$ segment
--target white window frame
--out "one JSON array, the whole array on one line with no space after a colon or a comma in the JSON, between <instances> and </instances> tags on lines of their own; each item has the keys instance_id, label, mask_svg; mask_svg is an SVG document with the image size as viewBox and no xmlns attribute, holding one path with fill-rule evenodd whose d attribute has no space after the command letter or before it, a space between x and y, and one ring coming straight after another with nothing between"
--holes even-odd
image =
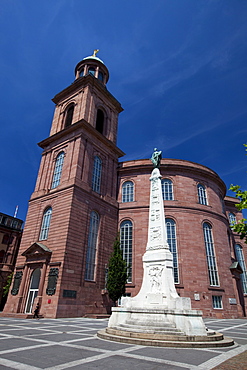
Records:
<instances>
[{"instance_id":1,"label":"white window frame","mask_svg":"<svg viewBox=\"0 0 247 370\"><path fill-rule=\"evenodd\" d=\"M206 187L203 185L202 184L198 184L197 186L198 196L198 200L199 204L206 205L208 205L207 194Z\"/></svg>"},{"instance_id":2,"label":"white window frame","mask_svg":"<svg viewBox=\"0 0 247 370\"><path fill-rule=\"evenodd\" d=\"M92 184L92 190L98 193L100 193L101 182L102 168L102 161L99 156L95 156L94 159L93 169Z\"/></svg>"},{"instance_id":3,"label":"white window frame","mask_svg":"<svg viewBox=\"0 0 247 370\"><path fill-rule=\"evenodd\" d=\"M41 241L44 240L48 239L49 229L50 229L50 225L52 214L52 209L53 208L49 207L44 211L43 216L42 223L41 227L39 240Z\"/></svg>"},{"instance_id":4,"label":"white window frame","mask_svg":"<svg viewBox=\"0 0 247 370\"><path fill-rule=\"evenodd\" d=\"M241 273L240 276L240 277L242 284L244 294L247 294L247 272L244 255L242 246L238 244L236 244L234 250L235 248L235 253L237 261L238 261L243 271L242 275Z\"/></svg>"},{"instance_id":5,"label":"white window frame","mask_svg":"<svg viewBox=\"0 0 247 370\"><path fill-rule=\"evenodd\" d=\"M123 253L123 258L126 262L127 266L128 276L127 283L131 283L132 281L132 260L133 240L133 223L129 220L124 220L120 225L120 247Z\"/></svg>"},{"instance_id":6,"label":"white window frame","mask_svg":"<svg viewBox=\"0 0 247 370\"><path fill-rule=\"evenodd\" d=\"M85 280L95 281L96 255L98 241L98 237L99 225L100 218L97 212L93 211L92 211L90 215L90 221L88 239L88 243L86 259L85 278Z\"/></svg>"},{"instance_id":7,"label":"white window frame","mask_svg":"<svg viewBox=\"0 0 247 370\"><path fill-rule=\"evenodd\" d=\"M162 194L163 200L174 200L173 188L173 184L172 180L166 178L161 180L162 190Z\"/></svg>"},{"instance_id":8,"label":"white window frame","mask_svg":"<svg viewBox=\"0 0 247 370\"><path fill-rule=\"evenodd\" d=\"M204 221L203 225L204 243L205 241L206 257L207 261L209 278L210 286L219 286L219 279L217 265L214 247L214 243L212 233L212 227L209 223L205 222Z\"/></svg>"},{"instance_id":9,"label":"white window frame","mask_svg":"<svg viewBox=\"0 0 247 370\"><path fill-rule=\"evenodd\" d=\"M63 165L64 161L64 157L65 155L64 150L57 155L54 169L53 178L51 188L52 189L56 188L60 183L62 172Z\"/></svg>"},{"instance_id":10,"label":"white window frame","mask_svg":"<svg viewBox=\"0 0 247 370\"><path fill-rule=\"evenodd\" d=\"M129 202L133 202L134 200L134 185L133 181L125 181L122 185L122 202L124 203Z\"/></svg>"},{"instance_id":11,"label":"white window frame","mask_svg":"<svg viewBox=\"0 0 247 370\"><path fill-rule=\"evenodd\" d=\"M179 275L178 256L177 244L176 229L176 223L173 219L167 218L165 219L166 225L167 237L167 241L169 245L170 252L172 253L173 257L173 270L174 282L175 284L179 284Z\"/></svg>"},{"instance_id":12,"label":"white window frame","mask_svg":"<svg viewBox=\"0 0 247 370\"><path fill-rule=\"evenodd\" d=\"M212 298L212 304L214 309L223 309L222 296L220 295L213 295Z\"/></svg>"},{"instance_id":13,"label":"white window frame","mask_svg":"<svg viewBox=\"0 0 247 370\"><path fill-rule=\"evenodd\" d=\"M236 217L231 211L228 215L230 226L234 226L236 223L237 222Z\"/></svg>"}]
</instances>

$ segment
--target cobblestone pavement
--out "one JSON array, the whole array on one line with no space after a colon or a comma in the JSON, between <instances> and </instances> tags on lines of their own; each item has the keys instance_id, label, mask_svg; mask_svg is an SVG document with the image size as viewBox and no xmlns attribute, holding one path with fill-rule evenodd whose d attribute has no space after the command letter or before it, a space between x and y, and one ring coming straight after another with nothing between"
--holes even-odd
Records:
<instances>
[{"instance_id":1,"label":"cobblestone pavement","mask_svg":"<svg viewBox=\"0 0 247 370\"><path fill-rule=\"evenodd\" d=\"M235 361L232 366L238 366L238 370L247 369L246 359L247 341L247 319L235 319L223 320L209 319L205 320L207 326L228 336L235 340L235 345L227 348L199 349L165 348L132 345L102 340L96 337L97 331L107 326L107 319L74 318L66 319L51 319L31 320L7 318L0 318L0 369L37 370L44 369L48 370L77 369L115 369L120 370L131 369L188 369L207 370L215 368L220 369L236 369L230 365L230 361Z\"/></svg>"}]
</instances>

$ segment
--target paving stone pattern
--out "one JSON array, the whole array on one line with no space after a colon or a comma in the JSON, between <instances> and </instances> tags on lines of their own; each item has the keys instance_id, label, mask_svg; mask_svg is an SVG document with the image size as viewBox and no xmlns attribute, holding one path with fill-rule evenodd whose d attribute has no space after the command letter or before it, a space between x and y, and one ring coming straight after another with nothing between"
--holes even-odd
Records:
<instances>
[{"instance_id":1,"label":"paving stone pattern","mask_svg":"<svg viewBox=\"0 0 247 370\"><path fill-rule=\"evenodd\" d=\"M102 340L96 337L97 330L107 327L107 319L74 318L68 319L46 319L34 320L28 319L0 318L0 369L37 370L44 369L49 370L76 369L116 369L120 370L149 369L188 369L209 370L214 368L221 369L231 369L230 361L234 361L234 366L238 366L239 370L247 369L247 319L230 319L226 320L206 319L206 325L211 329L221 332L235 340L235 345L231 347L212 349L188 349L151 347L136 345L130 345Z\"/></svg>"}]
</instances>

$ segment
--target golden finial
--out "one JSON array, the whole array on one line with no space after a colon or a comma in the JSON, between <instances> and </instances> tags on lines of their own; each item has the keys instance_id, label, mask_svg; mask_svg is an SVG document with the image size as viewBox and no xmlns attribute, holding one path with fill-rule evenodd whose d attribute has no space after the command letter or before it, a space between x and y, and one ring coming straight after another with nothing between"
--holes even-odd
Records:
<instances>
[{"instance_id":1,"label":"golden finial","mask_svg":"<svg viewBox=\"0 0 247 370\"><path fill-rule=\"evenodd\" d=\"M99 49L95 49L92 56L95 57L96 57L96 55L99 51Z\"/></svg>"}]
</instances>

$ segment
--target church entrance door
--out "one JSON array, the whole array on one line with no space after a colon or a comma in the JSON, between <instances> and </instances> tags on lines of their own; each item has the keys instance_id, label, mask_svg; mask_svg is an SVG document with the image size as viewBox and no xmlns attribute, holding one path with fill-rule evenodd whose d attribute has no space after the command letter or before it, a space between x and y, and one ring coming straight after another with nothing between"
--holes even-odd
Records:
<instances>
[{"instance_id":1,"label":"church entrance door","mask_svg":"<svg viewBox=\"0 0 247 370\"><path fill-rule=\"evenodd\" d=\"M27 300L25 313L32 313L32 311L34 300L37 297L39 288L40 277L41 273L40 268L38 268L33 271L33 272L30 279L30 286Z\"/></svg>"}]
</instances>

